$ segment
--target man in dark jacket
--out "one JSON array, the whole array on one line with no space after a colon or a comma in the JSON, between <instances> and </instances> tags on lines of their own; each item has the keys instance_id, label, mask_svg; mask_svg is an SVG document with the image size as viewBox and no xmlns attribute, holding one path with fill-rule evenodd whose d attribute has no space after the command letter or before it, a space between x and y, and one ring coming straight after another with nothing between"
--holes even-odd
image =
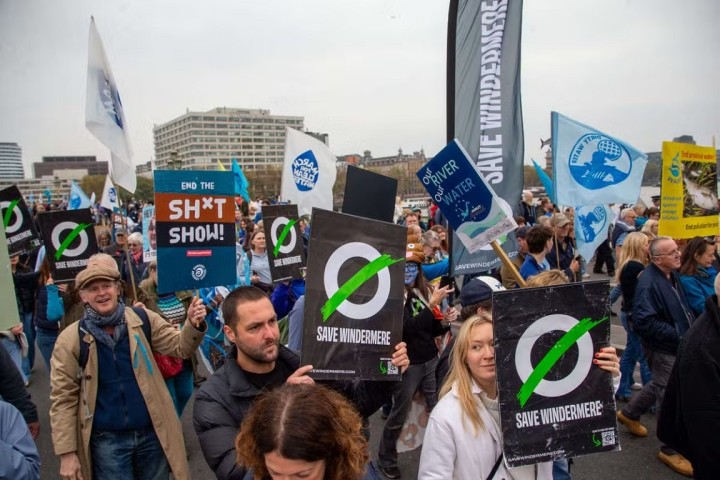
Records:
<instances>
[{"instance_id":1,"label":"man in dark jacket","mask_svg":"<svg viewBox=\"0 0 720 480\"><path fill-rule=\"evenodd\" d=\"M714 284L715 294L707 299L705 311L695 322L681 341L666 392L662 410L658 420L658 436L660 440L673 447L692 462L694 478L698 480L716 479L720 470L720 432L717 428L720 422L720 377L720 276L717 276Z\"/></svg>"},{"instance_id":2,"label":"man in dark jacket","mask_svg":"<svg viewBox=\"0 0 720 480\"><path fill-rule=\"evenodd\" d=\"M307 375L312 366L300 366L300 356L279 344L280 336L276 314L268 297L259 288L244 285L232 291L223 301L222 310L225 323L224 332L227 339L234 344L223 367L217 370L198 392L194 404L193 423L206 461L219 480L241 480L248 473L245 467L236 463L235 439L245 416L257 397L264 391L288 383L314 383L313 379ZM375 412L390 396L394 382L334 382L330 387L345 395L356 405L361 416L366 417ZM404 371L409 364L405 346L402 342L396 346L392 363Z\"/></svg>"},{"instance_id":3,"label":"man in dark jacket","mask_svg":"<svg viewBox=\"0 0 720 480\"><path fill-rule=\"evenodd\" d=\"M633 398L617 415L618 421L626 426L633 435L647 437L647 430L638 420L654 404L660 413L666 386L672 370L680 340L694 320L694 316L685 298L684 291L675 270L680 267L680 253L674 240L669 237L658 237L650 243L649 251L651 262L640 277L637 286L633 303L632 315L634 332L640 337L652 372L652 380L645 385L639 395ZM679 473L692 476L692 466L684 457L668 447L663 446L659 454L659 459Z\"/></svg>"}]
</instances>

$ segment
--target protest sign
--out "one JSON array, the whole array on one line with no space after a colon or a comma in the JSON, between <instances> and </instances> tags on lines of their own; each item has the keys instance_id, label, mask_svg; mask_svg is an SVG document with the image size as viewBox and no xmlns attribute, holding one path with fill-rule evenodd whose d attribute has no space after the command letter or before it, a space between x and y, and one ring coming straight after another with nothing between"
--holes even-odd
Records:
<instances>
[{"instance_id":1,"label":"protest sign","mask_svg":"<svg viewBox=\"0 0 720 480\"><path fill-rule=\"evenodd\" d=\"M154 171L156 236L158 271L158 291L162 293L236 283L235 257L234 200L234 180L231 172L209 171Z\"/></svg>"},{"instance_id":2,"label":"protest sign","mask_svg":"<svg viewBox=\"0 0 720 480\"><path fill-rule=\"evenodd\" d=\"M78 273L86 268L89 258L99 252L90 208L42 213L38 215L38 221L46 251L46 257L49 261L51 269L51 274L55 282L73 281Z\"/></svg>"},{"instance_id":3,"label":"protest sign","mask_svg":"<svg viewBox=\"0 0 720 480\"><path fill-rule=\"evenodd\" d=\"M608 344L610 331L607 281L578 284L498 292L493 294L493 316L496 366L504 452L507 464L513 467L619 449L612 374L593 365L594 353Z\"/></svg>"},{"instance_id":4,"label":"protest sign","mask_svg":"<svg viewBox=\"0 0 720 480\"><path fill-rule=\"evenodd\" d=\"M718 214L717 161L715 148L682 143L663 142L662 154L661 215L659 225L659 235L670 236L678 239L699 236L708 236L715 237L718 233Z\"/></svg>"},{"instance_id":5,"label":"protest sign","mask_svg":"<svg viewBox=\"0 0 720 480\"><path fill-rule=\"evenodd\" d=\"M506 210L501 204L500 200L474 167L470 158L458 141L454 139L430 161L417 172L418 177L427 191L434 200L469 252L473 253L505 234L514 230L517 226L510 209Z\"/></svg>"},{"instance_id":6,"label":"protest sign","mask_svg":"<svg viewBox=\"0 0 720 480\"><path fill-rule=\"evenodd\" d=\"M405 251L406 243L406 228L391 224L313 208L313 220L309 251L305 301L302 364L315 366L309 375L317 379L339 379L358 378L370 380L400 380L400 372L391 362L394 347L402 338Z\"/></svg>"},{"instance_id":7,"label":"protest sign","mask_svg":"<svg viewBox=\"0 0 720 480\"><path fill-rule=\"evenodd\" d=\"M143 207L142 214L143 244L143 262L149 262L156 259L157 255L157 238L155 214L155 207L151 205Z\"/></svg>"},{"instance_id":8,"label":"protest sign","mask_svg":"<svg viewBox=\"0 0 720 480\"><path fill-rule=\"evenodd\" d=\"M368 170L348 165L342 211L343 213L392 223L393 219L397 192L397 180Z\"/></svg>"},{"instance_id":9,"label":"protest sign","mask_svg":"<svg viewBox=\"0 0 720 480\"><path fill-rule=\"evenodd\" d=\"M298 223L299 219L297 205L276 205L263 207L263 224L265 225L268 259L273 282L294 278L303 278L301 269L305 266L304 251L302 237Z\"/></svg>"},{"instance_id":10,"label":"protest sign","mask_svg":"<svg viewBox=\"0 0 720 480\"><path fill-rule=\"evenodd\" d=\"M7 247L10 254L22 251L29 248L39 245L39 236L34 224L32 216L24 199L17 186L14 185L0 191L0 213L2 214L3 224L7 242Z\"/></svg>"},{"instance_id":11,"label":"protest sign","mask_svg":"<svg viewBox=\"0 0 720 480\"><path fill-rule=\"evenodd\" d=\"M15 288L8 250L8 245L4 225L0 230L0 305L11 306L13 308L5 308L3 315L0 315L0 331L6 330L21 323L18 310L15 306L18 303L15 295Z\"/></svg>"}]
</instances>

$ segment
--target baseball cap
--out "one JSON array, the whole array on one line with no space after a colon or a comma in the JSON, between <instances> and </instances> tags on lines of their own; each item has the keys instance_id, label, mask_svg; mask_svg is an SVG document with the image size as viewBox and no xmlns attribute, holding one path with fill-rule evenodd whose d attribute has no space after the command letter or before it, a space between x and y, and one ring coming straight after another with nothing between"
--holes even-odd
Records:
<instances>
[{"instance_id":1,"label":"baseball cap","mask_svg":"<svg viewBox=\"0 0 720 480\"><path fill-rule=\"evenodd\" d=\"M492 277L486 276L480 276L475 278L474 278L462 288L460 295L460 303L462 307L473 305L489 299L492 297L492 293L498 291L506 290L498 280Z\"/></svg>"},{"instance_id":2,"label":"baseball cap","mask_svg":"<svg viewBox=\"0 0 720 480\"><path fill-rule=\"evenodd\" d=\"M561 213L555 213L551 219L551 222L552 226L562 227L570 223L570 221L565 214Z\"/></svg>"}]
</instances>

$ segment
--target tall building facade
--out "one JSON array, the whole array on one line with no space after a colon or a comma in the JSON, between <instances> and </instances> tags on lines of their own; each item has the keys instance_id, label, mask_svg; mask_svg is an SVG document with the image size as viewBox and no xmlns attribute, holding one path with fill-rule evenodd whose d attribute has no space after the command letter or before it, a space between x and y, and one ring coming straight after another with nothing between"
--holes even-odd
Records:
<instances>
[{"instance_id":1,"label":"tall building facade","mask_svg":"<svg viewBox=\"0 0 720 480\"><path fill-rule=\"evenodd\" d=\"M24 172L22 160L22 148L16 143L0 143L0 179L24 179Z\"/></svg>"},{"instance_id":2,"label":"tall building facade","mask_svg":"<svg viewBox=\"0 0 720 480\"><path fill-rule=\"evenodd\" d=\"M242 167L249 170L262 169L268 166L280 166L283 162L285 135L285 127L304 130L304 117L294 116L271 115L269 110L218 107L206 112L187 112L183 115L168 122L153 128L156 163L156 168L163 169L170 168L196 170L217 170L219 161L227 168L235 157Z\"/></svg>"},{"instance_id":3,"label":"tall building facade","mask_svg":"<svg viewBox=\"0 0 720 480\"><path fill-rule=\"evenodd\" d=\"M108 172L108 162L102 161L97 161L95 156L43 156L41 162L33 162L34 178L40 178L48 176L53 177L62 176L59 171L74 171L77 173L72 177L78 179L86 175L106 175Z\"/></svg>"}]
</instances>

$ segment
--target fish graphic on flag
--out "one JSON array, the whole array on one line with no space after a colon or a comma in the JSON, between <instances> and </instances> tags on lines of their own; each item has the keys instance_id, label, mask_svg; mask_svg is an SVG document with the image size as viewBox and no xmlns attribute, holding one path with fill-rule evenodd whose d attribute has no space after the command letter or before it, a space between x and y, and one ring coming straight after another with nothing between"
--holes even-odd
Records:
<instances>
[{"instance_id":1,"label":"fish graphic on flag","mask_svg":"<svg viewBox=\"0 0 720 480\"><path fill-rule=\"evenodd\" d=\"M595 251L608 237L609 227L613 220L614 214L608 205L593 205L591 206L579 206L575 207L574 223L575 223L575 238L577 246L576 251L585 259L589 261L593 256Z\"/></svg>"},{"instance_id":2,"label":"fish graphic on flag","mask_svg":"<svg viewBox=\"0 0 720 480\"><path fill-rule=\"evenodd\" d=\"M552 112L551 117L552 130L553 180L557 203L563 205L593 205L613 203L633 203L637 201L645 168L647 164L647 155L624 142L556 112Z\"/></svg>"},{"instance_id":3,"label":"fish graphic on flag","mask_svg":"<svg viewBox=\"0 0 720 480\"><path fill-rule=\"evenodd\" d=\"M68 210L73 210L78 209L89 208L91 205L91 201L77 183L73 180L71 184L70 194L68 202Z\"/></svg>"}]
</instances>

